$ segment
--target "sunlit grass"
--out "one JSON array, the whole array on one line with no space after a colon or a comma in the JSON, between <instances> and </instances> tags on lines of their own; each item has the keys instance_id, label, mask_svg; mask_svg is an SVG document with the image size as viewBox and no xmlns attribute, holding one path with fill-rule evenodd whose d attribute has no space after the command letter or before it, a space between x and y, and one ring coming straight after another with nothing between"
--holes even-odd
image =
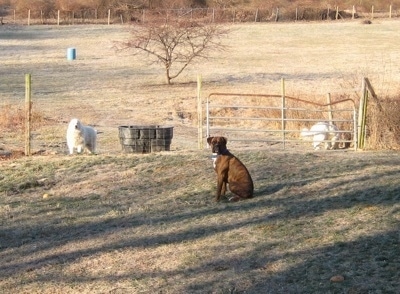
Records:
<instances>
[{"instance_id":1,"label":"sunlit grass","mask_svg":"<svg viewBox=\"0 0 400 294\"><path fill-rule=\"evenodd\" d=\"M248 167L255 182L255 198L237 203L214 203L215 175L208 158L208 152L169 152L148 155L92 156L47 156L20 159L13 162L3 162L0 166L1 186L0 208L2 229L0 235L2 265L0 271L3 277L0 287L4 293L14 290L47 293L60 291L64 293L121 291L134 292L153 292L164 288L166 292L183 293L226 292L235 288L237 292L258 293L268 289L267 293L281 293L314 292L383 291L392 292L399 287L398 265L399 181L397 176L398 156L392 153L319 152L311 153L250 150L246 152L235 152ZM344 282L335 284L328 280L335 275L344 275Z\"/></svg>"},{"instance_id":2,"label":"sunlit grass","mask_svg":"<svg viewBox=\"0 0 400 294\"><path fill-rule=\"evenodd\" d=\"M157 66L129 55L117 55L111 48L112 40L127 37L127 31L121 26L15 27L5 43L0 70L0 93L7 106L1 108L2 148L12 146L22 149L24 138L21 132L22 108L20 104L24 96L23 74L31 71L33 80L33 109L42 117L33 133L34 149L50 151L46 155L0 161L0 293L291 293L396 293L400 287L399 208L399 155L395 152L313 152L310 147L281 150L227 144L249 169L255 183L255 198L238 203L214 202L216 180L210 157L210 150L197 150L196 107L196 76L203 75L203 97L214 91L280 94L280 78L285 77L288 95L324 102L328 91L337 91L335 99L344 95L345 89L358 87L362 77L368 76L379 94L397 95L398 73L398 40L391 35L398 25L395 21L363 26L357 22L236 25L228 41L230 53L193 66L172 86L166 86ZM118 126L131 124L174 125L173 151L148 154L122 154L118 139ZM98 129L99 155L66 156L65 135L67 123L73 116ZM72 44L77 47L78 60L66 62L65 49ZM330 282L330 277L341 274L345 280L340 283ZM261 106L265 101L259 99L252 101Z\"/></svg>"}]
</instances>

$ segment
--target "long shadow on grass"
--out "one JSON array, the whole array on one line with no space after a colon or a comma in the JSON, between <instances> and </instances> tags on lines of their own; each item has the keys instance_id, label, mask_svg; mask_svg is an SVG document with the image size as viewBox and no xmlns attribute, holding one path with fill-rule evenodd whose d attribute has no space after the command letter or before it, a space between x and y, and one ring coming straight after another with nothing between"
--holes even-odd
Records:
<instances>
[{"instance_id":1,"label":"long shadow on grass","mask_svg":"<svg viewBox=\"0 0 400 294\"><path fill-rule=\"evenodd\" d=\"M209 272L211 276L216 276L210 281L193 283L184 290L188 293L201 293L204 289L226 291L230 289L235 289L234 293L397 293L400 288L400 234L397 229L379 234L360 238L354 241L335 243L329 246L323 246L308 250L287 251L282 254L268 254L268 245L262 245L251 253L240 258L219 260L211 264L204 264L193 270L194 274L200 275L205 271ZM232 270L236 275L225 275L225 281L221 281L221 276L217 271L221 269L228 271ZM331 282L330 278L337 275L344 276L344 281L339 283ZM279 264L294 264L288 268L279 268ZM242 281L251 281L251 286ZM236 274L241 276L240 280ZM210 288L210 284L215 286Z\"/></svg>"},{"instance_id":2,"label":"long shadow on grass","mask_svg":"<svg viewBox=\"0 0 400 294\"><path fill-rule=\"evenodd\" d=\"M96 222L74 226L50 226L43 228L32 228L32 234L25 236L25 239L12 241L13 231L2 229L0 234L3 249L29 244L25 249L20 249L14 260L8 263L4 263L0 266L0 270L5 276L12 275L19 271L32 270L54 262L70 262L80 257L95 254L99 252L121 249L128 247L156 247L166 244L180 243L186 241L192 241L197 239L251 225L259 225L268 223L275 220L289 220L301 217L311 217L333 209L341 209L363 204L374 204L385 201L385 205L390 206L399 202L400 188L385 192L389 195L386 199L382 200L381 196L359 197L360 190L337 197L319 200L309 200L305 202L301 199L295 200L295 195L284 199L275 200L261 197L237 205L207 208L165 216L136 216L122 217ZM41 251L57 247L71 241L85 240L100 237L109 233L149 224L149 222L156 224L161 223L179 227L180 222L190 219L195 219L201 217L222 215L238 211L249 215L246 219L219 226L203 224L199 225L194 225L189 229L167 234L159 234L131 239L128 235L125 240L108 243L99 247L82 249L60 254L50 254L40 258L35 258L28 262L18 262L19 257L24 255L28 256ZM260 206L271 207L285 207L280 210L252 218L249 213L255 208ZM374 186L369 192L364 190L367 196L376 190ZM7 237L11 237L8 241L9 246L5 241Z\"/></svg>"},{"instance_id":3,"label":"long shadow on grass","mask_svg":"<svg viewBox=\"0 0 400 294\"><path fill-rule=\"evenodd\" d=\"M114 281L127 279L136 280L155 278L176 279L173 277L182 277L192 281L181 288L179 293L341 293L397 293L400 286L400 236L398 230L392 230L384 233L360 238L354 241L344 242L338 242L329 246L324 246L308 250L288 251L281 254L268 254L270 247L283 246L279 244L271 244L267 242L245 255L228 258L218 256L214 259L191 267L177 270L152 272L134 271L125 275L110 275L102 276L96 279ZM63 282L80 283L96 281L95 277L73 277L63 276ZM39 277L36 281L45 282L55 282L59 277L50 273L45 276ZM330 282L330 278L336 275L344 276L344 281L339 283ZM294 264L287 268L279 269L279 264ZM206 282L195 278L198 276L207 277Z\"/></svg>"},{"instance_id":4,"label":"long shadow on grass","mask_svg":"<svg viewBox=\"0 0 400 294\"><path fill-rule=\"evenodd\" d=\"M341 185L345 186L356 181L358 185L352 185L351 189L332 195L328 191L309 190L315 196L301 197L297 190L324 178L317 178L304 174L308 179L295 178L283 184L278 183L272 185L260 184L255 199L235 204L221 204L196 207L189 211L181 211L169 214L157 210L101 220L77 225L62 225L53 223L43 227L36 225L30 227L31 233L26 232L21 235L15 235L12 228L0 229L0 242L2 249L12 253L2 257L3 261L0 267L0 273L4 278L23 272L35 270L51 264L60 264L71 263L80 257L127 248L157 247L166 244L179 244L231 231L243 227L267 225L276 220L290 222L301 217L311 218L330 210L350 208L359 205L373 205L378 204L390 207L399 202L400 188L394 181L399 171L381 171L369 176L361 176L355 179L348 179L339 173L331 177L335 182L324 186L326 190L334 186ZM334 251L338 260L328 267L333 273L336 266L345 261L339 255L350 256L362 249L362 244L371 244L369 248L373 248L383 238L389 242L383 244L386 252L378 261L394 255L387 244L398 244L398 232L392 231L377 236L363 237L359 240L341 243L328 247L311 250L307 252L293 251L278 256L274 255L268 257L261 255L255 250L247 255L238 257L235 262L239 270L242 263L250 276L254 274L265 277L265 281L254 277L254 285L243 289L255 293L260 289L268 285L285 286L293 292L302 292L304 286L297 271L306 271L310 266L313 274L326 267L324 265L316 266L319 260L323 263L328 263L329 252ZM112 233L142 226L161 224L178 228L170 232L143 236L127 235L117 241L110 241L96 247L79 249L68 252L43 254L46 250L54 249L69 242L85 241L94 238L103 238ZM219 216L221 218L234 212L239 212L247 217L216 226L205 221L196 223L183 231L180 226L182 222ZM278 273L268 273L266 265L282 258L293 259L293 266ZM208 283L207 287L212 289L227 284L216 279L213 284ZM210 271L218 271L218 257L208 267ZM92 198L94 210L86 212L90 215L96 213L97 196ZM203 271L203 267L191 268L190 275ZM253 211L265 206L265 212L252 216ZM388 177L388 182L378 182L381 177ZM202 286L198 284L188 288L194 290ZM399 249L398 245L391 248L398 254ZM31 256L28 262L19 260ZM177 272L164 273L159 274L173 275ZM367 254L362 254L362 259L367 258ZM324 272L323 280L329 273ZM43 216L48 211L44 207ZM230 266L229 259L225 262ZM296 254L300 256L298 262ZM114 280L116 276L109 279Z\"/></svg>"}]
</instances>

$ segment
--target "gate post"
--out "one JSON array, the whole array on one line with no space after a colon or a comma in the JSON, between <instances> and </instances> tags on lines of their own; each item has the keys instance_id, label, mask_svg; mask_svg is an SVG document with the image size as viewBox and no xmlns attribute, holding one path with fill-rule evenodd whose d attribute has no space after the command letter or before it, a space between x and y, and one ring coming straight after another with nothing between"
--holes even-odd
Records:
<instances>
[{"instance_id":1,"label":"gate post","mask_svg":"<svg viewBox=\"0 0 400 294\"><path fill-rule=\"evenodd\" d=\"M363 78L362 83L362 93L360 101L358 116L358 144L358 148L363 149L365 146L365 140L366 120L367 110L368 92L366 84L366 80L367 79Z\"/></svg>"},{"instance_id":2,"label":"gate post","mask_svg":"<svg viewBox=\"0 0 400 294\"><path fill-rule=\"evenodd\" d=\"M281 115L281 124L283 140L283 149L285 149L285 131L286 127L285 124L286 120L285 103L285 81L283 77L281 80L282 104Z\"/></svg>"},{"instance_id":3,"label":"gate post","mask_svg":"<svg viewBox=\"0 0 400 294\"><path fill-rule=\"evenodd\" d=\"M201 94L202 80L202 76L200 75L198 75L197 80L197 100L198 106L197 104L198 120L198 148L199 150L203 149L203 120L202 101Z\"/></svg>"},{"instance_id":4,"label":"gate post","mask_svg":"<svg viewBox=\"0 0 400 294\"><path fill-rule=\"evenodd\" d=\"M208 138L210 135L210 127L209 122L210 124L209 111L209 100L210 96L207 96L206 107L206 137Z\"/></svg>"},{"instance_id":5,"label":"gate post","mask_svg":"<svg viewBox=\"0 0 400 294\"><path fill-rule=\"evenodd\" d=\"M331 103L331 95L329 92L327 95L328 112L328 118L331 125L333 122L332 106Z\"/></svg>"},{"instance_id":6,"label":"gate post","mask_svg":"<svg viewBox=\"0 0 400 294\"><path fill-rule=\"evenodd\" d=\"M31 74L25 74L25 112L26 110L25 119L25 155L30 157L31 153L31 132L32 112L31 91Z\"/></svg>"}]
</instances>

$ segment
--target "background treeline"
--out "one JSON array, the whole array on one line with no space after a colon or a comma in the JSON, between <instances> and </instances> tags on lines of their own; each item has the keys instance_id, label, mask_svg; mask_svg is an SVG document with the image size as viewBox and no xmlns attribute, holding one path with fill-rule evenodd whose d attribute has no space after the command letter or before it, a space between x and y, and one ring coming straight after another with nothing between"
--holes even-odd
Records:
<instances>
[{"instance_id":1,"label":"background treeline","mask_svg":"<svg viewBox=\"0 0 400 294\"><path fill-rule=\"evenodd\" d=\"M319 0L0 0L0 8L5 9L21 10L26 9L47 11L54 10L72 11L86 9L115 9L119 10L140 9L156 9L193 8L251 8L268 9L280 7L289 9L296 7L325 8L329 7L333 8L337 6L342 7L349 7L356 6L357 11L363 12L370 11L372 6L378 10L387 10L390 5L396 6L400 6L400 0L327 0L323 1Z\"/></svg>"},{"instance_id":2,"label":"background treeline","mask_svg":"<svg viewBox=\"0 0 400 294\"><path fill-rule=\"evenodd\" d=\"M215 21L272 21L313 20L336 19L354 17L354 11L357 17L368 17L373 11L377 17L381 11L383 17L387 17L390 11L390 17L398 17L398 9L400 9L400 0L328 0L324 1L318 0L0 0L0 12L1 22L14 21L29 18L39 20L39 23L51 23L60 18L62 23L74 23L77 18L81 22L92 22L98 19L112 18L110 22L144 21L146 13L146 20L152 19L160 10L175 9L186 9L182 14L197 18L206 18ZM340 9L340 13L334 11Z\"/></svg>"}]
</instances>

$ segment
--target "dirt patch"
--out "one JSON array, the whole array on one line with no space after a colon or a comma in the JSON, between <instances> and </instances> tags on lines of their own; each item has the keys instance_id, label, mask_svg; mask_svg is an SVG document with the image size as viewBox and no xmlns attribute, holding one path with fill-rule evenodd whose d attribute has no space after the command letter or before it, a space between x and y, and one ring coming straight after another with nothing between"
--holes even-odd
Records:
<instances>
[{"instance_id":1,"label":"dirt patch","mask_svg":"<svg viewBox=\"0 0 400 294\"><path fill-rule=\"evenodd\" d=\"M20 158L24 156L25 156L25 152L18 150L10 151L4 150L0 150L0 160L10 160Z\"/></svg>"}]
</instances>

